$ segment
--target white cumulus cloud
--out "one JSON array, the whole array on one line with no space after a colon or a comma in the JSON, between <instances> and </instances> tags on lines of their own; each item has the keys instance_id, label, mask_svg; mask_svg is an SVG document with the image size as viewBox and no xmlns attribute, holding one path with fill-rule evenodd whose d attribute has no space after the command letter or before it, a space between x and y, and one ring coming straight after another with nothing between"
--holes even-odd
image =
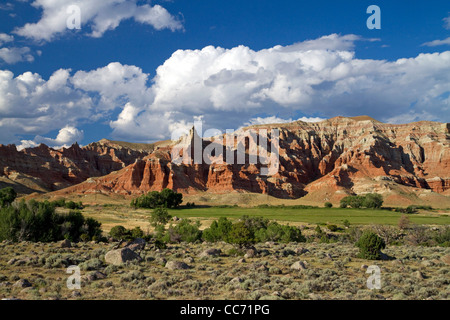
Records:
<instances>
[{"instance_id":1,"label":"white cumulus cloud","mask_svg":"<svg viewBox=\"0 0 450 320\"><path fill-rule=\"evenodd\" d=\"M15 141L15 137L26 134L41 135L53 130L58 130L67 125L73 126L80 122L93 122L103 120L109 116L116 108L122 108L127 102L139 104L140 108L145 107L146 99L152 99L145 93L150 91L146 84L147 76L140 68L116 63L112 63L105 67L86 72L80 71L72 75L71 69L61 69L56 71L46 80L36 73L26 72L15 77L11 71L5 70L0 70L0 136L6 141Z\"/></svg>"},{"instance_id":2,"label":"white cumulus cloud","mask_svg":"<svg viewBox=\"0 0 450 320\"><path fill-rule=\"evenodd\" d=\"M13 47L9 48L3 47L5 48L0 48L0 59L7 63L8 64L14 64L22 61L33 62L34 58L29 47Z\"/></svg>"},{"instance_id":3,"label":"white cumulus cloud","mask_svg":"<svg viewBox=\"0 0 450 320\"><path fill-rule=\"evenodd\" d=\"M350 116L368 114L380 120L394 119L401 121L398 116L414 112L418 114L425 110L431 119L448 120L450 84L450 51L430 54L421 54L416 57L394 61L363 59L357 59L353 49L353 42L361 40L359 36L349 35L345 36L331 35L288 46L281 46L255 51L243 45L229 49L209 46L199 50L178 50L158 68L152 88L155 98L149 109L143 111L133 119L132 123L138 123L153 117L162 117L162 112L171 111L170 118L176 122L198 115L204 115L209 126L217 128L234 128L253 118L254 114L278 114L281 119L292 119L295 114L315 114L330 117L339 115ZM116 122L113 128L117 133L122 124ZM124 123L121 133L127 130Z\"/></svg>"},{"instance_id":4,"label":"white cumulus cloud","mask_svg":"<svg viewBox=\"0 0 450 320\"><path fill-rule=\"evenodd\" d=\"M70 147L73 143L78 142L82 140L84 136L84 132L83 131L71 126L66 126L60 130L55 139L41 136L37 136L32 140L22 140L20 145L16 147L19 151L25 148L33 147L37 146L42 143L53 148L58 149L64 147Z\"/></svg>"},{"instance_id":5,"label":"white cumulus cloud","mask_svg":"<svg viewBox=\"0 0 450 320\"><path fill-rule=\"evenodd\" d=\"M139 67L112 63L102 68L75 72L65 69L58 70L47 80L35 73L27 72L15 77L9 70L0 71L0 131L3 141L17 141L21 135L42 135L66 126L79 127L79 123L110 123L112 138L133 141L152 141L170 138L172 130L190 127L196 117L203 116L204 129L236 129L247 124L289 121L293 120L316 121L340 115L345 116L368 115L378 120L398 123L419 120L436 120L450 123L450 51L422 54L415 57L393 60L358 59L354 50L354 41L364 41L360 37L352 35L331 35L287 46L277 46L257 51L243 45L228 49L210 46L197 50L178 50L158 68L152 80Z\"/></svg>"},{"instance_id":6,"label":"white cumulus cloud","mask_svg":"<svg viewBox=\"0 0 450 320\"><path fill-rule=\"evenodd\" d=\"M4 33L0 33L0 45L1 45L8 42L12 42L14 39L14 37L10 35Z\"/></svg>"},{"instance_id":7,"label":"white cumulus cloud","mask_svg":"<svg viewBox=\"0 0 450 320\"><path fill-rule=\"evenodd\" d=\"M249 120L248 122L244 123L244 125L249 126L253 125L270 124L285 123L289 123L294 121L313 122L319 122L325 120L325 118L315 117L303 117L296 119L288 118L290 119L285 119L274 116L270 116L268 117L256 117Z\"/></svg>"},{"instance_id":8,"label":"white cumulus cloud","mask_svg":"<svg viewBox=\"0 0 450 320\"><path fill-rule=\"evenodd\" d=\"M122 21L129 19L133 19L139 23L150 25L157 30L168 29L174 31L183 29L182 23L176 18L169 13L166 9L159 5L150 6L149 4L139 5L136 0L103 0L99 1L87 0L35 0L30 4L36 8L42 10L42 15L39 21L35 23L28 23L21 27L15 29L15 34L40 41L51 41L57 36L72 30L67 28L67 20L72 20L73 12L67 9L74 5L79 7L80 11L80 15L81 29L89 30L89 34L93 37L101 37L107 30L113 30L119 26Z\"/></svg>"}]
</instances>

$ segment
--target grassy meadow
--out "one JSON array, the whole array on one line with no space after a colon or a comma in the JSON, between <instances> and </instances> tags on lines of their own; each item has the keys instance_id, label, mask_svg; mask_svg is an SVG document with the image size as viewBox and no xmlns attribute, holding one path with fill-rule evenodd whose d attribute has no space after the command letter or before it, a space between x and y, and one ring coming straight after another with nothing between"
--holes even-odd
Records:
<instances>
[{"instance_id":1,"label":"grassy meadow","mask_svg":"<svg viewBox=\"0 0 450 320\"><path fill-rule=\"evenodd\" d=\"M342 225L344 220L348 220L353 225L361 225L365 226L375 224L396 226L402 214L394 211L374 209L330 208L300 208L293 206L255 207L219 206L187 208L183 206L178 209L169 209L169 214L174 217L198 220L202 223L202 228L208 227L212 221L222 217L226 217L232 220L238 219L244 215L253 216L260 216L283 224L298 225L305 225L328 224ZM149 220L152 209L135 209L126 204L87 205L82 211L85 216L94 218L102 223L103 230L107 233L114 225L122 225L128 228L139 226L144 230L150 228ZM408 215L411 222L418 225L450 225L450 211L441 210L423 211Z\"/></svg>"}]
</instances>

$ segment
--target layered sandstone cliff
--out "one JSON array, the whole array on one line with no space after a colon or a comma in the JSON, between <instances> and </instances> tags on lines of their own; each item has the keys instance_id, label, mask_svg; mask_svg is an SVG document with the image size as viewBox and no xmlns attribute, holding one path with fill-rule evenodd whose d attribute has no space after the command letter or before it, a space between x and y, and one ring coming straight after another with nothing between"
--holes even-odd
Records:
<instances>
[{"instance_id":1,"label":"layered sandstone cliff","mask_svg":"<svg viewBox=\"0 0 450 320\"><path fill-rule=\"evenodd\" d=\"M89 179L85 182L64 190L62 193L114 193L126 195L134 195L164 188L171 188L184 193L194 193L198 191L221 193L236 191L261 193L283 198L297 198L317 192L326 194L341 193L388 192L397 185L442 194L448 194L450 189L450 124L425 121L400 125L384 124L369 118L351 118L338 117L317 123L296 122L285 124L263 125L244 129L264 130L279 129L279 166L278 171L267 176L260 174L264 164L247 162L243 164L219 163L208 164L204 160L199 163L174 163L172 152L175 145L185 144L184 153L192 156L194 142L200 139L201 153L213 143L221 146L215 150L234 153L235 160L238 148L236 140L230 148L225 146L226 138L222 137L222 141L199 138L192 129L190 135L178 141L161 147L142 158L137 159L123 169L98 178ZM246 161L255 150L249 148L250 141L246 141L244 146ZM207 152L209 161L217 160L221 154ZM100 166L91 176L99 175ZM269 142L273 140L269 133ZM121 165L127 164L122 160Z\"/></svg>"},{"instance_id":2,"label":"layered sandstone cliff","mask_svg":"<svg viewBox=\"0 0 450 320\"><path fill-rule=\"evenodd\" d=\"M29 190L40 191L52 191L71 186L82 182L91 177L103 176L132 164L136 159L141 158L149 154L149 151L130 149L106 140L101 141L81 147L76 143L69 148L64 148L57 150L50 148L43 144L34 148L29 148L18 151L15 145L0 145L0 176L3 180L17 183L25 185Z\"/></svg>"}]
</instances>

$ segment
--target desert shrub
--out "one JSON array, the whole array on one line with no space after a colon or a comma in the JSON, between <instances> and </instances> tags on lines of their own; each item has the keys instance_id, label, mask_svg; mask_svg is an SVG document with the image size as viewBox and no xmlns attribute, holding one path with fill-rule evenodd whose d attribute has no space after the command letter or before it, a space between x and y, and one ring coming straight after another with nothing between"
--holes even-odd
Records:
<instances>
[{"instance_id":1,"label":"desert shrub","mask_svg":"<svg viewBox=\"0 0 450 320\"><path fill-rule=\"evenodd\" d=\"M208 228L203 231L203 239L209 242L226 241L227 238L232 227L232 222L227 219L228 218L222 217L217 221L213 221L213 222L209 228Z\"/></svg>"},{"instance_id":2,"label":"desert shrub","mask_svg":"<svg viewBox=\"0 0 450 320\"><path fill-rule=\"evenodd\" d=\"M428 245L431 238L432 238L430 233L428 232L426 227L418 225L415 225L409 229L408 232L407 237L406 235L405 240L408 244L413 245Z\"/></svg>"},{"instance_id":3,"label":"desert shrub","mask_svg":"<svg viewBox=\"0 0 450 320\"><path fill-rule=\"evenodd\" d=\"M387 245L388 244L392 244L396 242L398 243L398 239L399 241L401 237L401 234L395 227L387 225L372 225L371 230L381 237Z\"/></svg>"},{"instance_id":4,"label":"desert shrub","mask_svg":"<svg viewBox=\"0 0 450 320\"><path fill-rule=\"evenodd\" d=\"M142 238L144 237L144 233L142 229L139 226L134 228L129 232L131 233L131 237L134 239L138 238Z\"/></svg>"},{"instance_id":5,"label":"desert shrub","mask_svg":"<svg viewBox=\"0 0 450 320\"><path fill-rule=\"evenodd\" d=\"M398 223L398 225L399 229L404 230L405 230L409 228L411 224L411 222L408 216L404 215L402 215L399 220Z\"/></svg>"},{"instance_id":6,"label":"desert shrub","mask_svg":"<svg viewBox=\"0 0 450 320\"><path fill-rule=\"evenodd\" d=\"M136 227L132 229L127 229L124 227L120 225L112 227L109 233L109 236L116 240L122 240L131 241L137 238L143 238L145 237L144 233L140 227Z\"/></svg>"},{"instance_id":7,"label":"desert shrub","mask_svg":"<svg viewBox=\"0 0 450 320\"><path fill-rule=\"evenodd\" d=\"M155 227L159 225L165 225L171 218L171 217L168 213L167 209L161 207L157 207L159 208L154 209L152 213L151 212L150 223Z\"/></svg>"},{"instance_id":8,"label":"desert shrub","mask_svg":"<svg viewBox=\"0 0 450 320\"><path fill-rule=\"evenodd\" d=\"M0 207L8 206L16 199L17 195L16 191L11 187L7 187L0 190Z\"/></svg>"},{"instance_id":9,"label":"desert shrub","mask_svg":"<svg viewBox=\"0 0 450 320\"><path fill-rule=\"evenodd\" d=\"M158 225L157 227L156 225L153 235L154 239L157 239L154 241L157 241L159 243L163 243L166 232L165 226L163 225Z\"/></svg>"},{"instance_id":10,"label":"desert shrub","mask_svg":"<svg viewBox=\"0 0 450 320\"><path fill-rule=\"evenodd\" d=\"M244 250L237 248L232 248L227 251L227 255L232 256L244 256L245 254Z\"/></svg>"},{"instance_id":11,"label":"desert shrub","mask_svg":"<svg viewBox=\"0 0 450 320\"><path fill-rule=\"evenodd\" d=\"M200 225L200 221L194 222L188 219L182 219L181 222L174 226L170 226L166 233L164 237L164 242L194 242L201 239L202 233L200 229L199 230Z\"/></svg>"},{"instance_id":12,"label":"desert shrub","mask_svg":"<svg viewBox=\"0 0 450 320\"><path fill-rule=\"evenodd\" d=\"M445 247L450 247L450 227L447 226L444 230L439 231L437 234L433 236L433 240L435 241L437 245Z\"/></svg>"},{"instance_id":13,"label":"desert shrub","mask_svg":"<svg viewBox=\"0 0 450 320\"><path fill-rule=\"evenodd\" d=\"M286 243L293 242L305 242L306 240L302 234L300 229L296 227L287 225L281 225L276 222L270 222L265 229L263 228L256 230L255 235L255 240L259 242L263 242L270 241Z\"/></svg>"},{"instance_id":14,"label":"desert shrub","mask_svg":"<svg viewBox=\"0 0 450 320\"><path fill-rule=\"evenodd\" d=\"M360 258L372 260L379 260L381 257L381 249L385 248L385 242L378 235L373 232L369 231L365 231L356 243L355 245L360 249L359 256Z\"/></svg>"},{"instance_id":15,"label":"desert shrub","mask_svg":"<svg viewBox=\"0 0 450 320\"><path fill-rule=\"evenodd\" d=\"M332 208L332 206L333 206L331 202L325 202L324 205L326 208Z\"/></svg>"},{"instance_id":16,"label":"desert shrub","mask_svg":"<svg viewBox=\"0 0 450 320\"><path fill-rule=\"evenodd\" d=\"M344 227L349 228L350 227L350 223L348 219L345 219L343 222Z\"/></svg>"},{"instance_id":17,"label":"desert shrub","mask_svg":"<svg viewBox=\"0 0 450 320\"><path fill-rule=\"evenodd\" d=\"M120 277L120 281L123 282L130 282L134 280L141 280L145 279L145 277L141 272L133 270L123 274Z\"/></svg>"},{"instance_id":18,"label":"desert shrub","mask_svg":"<svg viewBox=\"0 0 450 320\"><path fill-rule=\"evenodd\" d=\"M116 240L122 240L129 236L129 231L124 227L120 225L116 226L115 226L110 230L109 235Z\"/></svg>"},{"instance_id":19,"label":"desert shrub","mask_svg":"<svg viewBox=\"0 0 450 320\"><path fill-rule=\"evenodd\" d=\"M325 233L324 233L320 236L319 243L328 243L332 242L328 235Z\"/></svg>"},{"instance_id":20,"label":"desert shrub","mask_svg":"<svg viewBox=\"0 0 450 320\"><path fill-rule=\"evenodd\" d=\"M336 232L340 230L341 230L338 226L334 225L327 225L327 228L332 232Z\"/></svg>"},{"instance_id":21,"label":"desert shrub","mask_svg":"<svg viewBox=\"0 0 450 320\"><path fill-rule=\"evenodd\" d=\"M100 259L96 258L94 258L89 260L88 260L79 264L80 269L84 271L98 270L102 268L103 267L103 263Z\"/></svg>"},{"instance_id":22,"label":"desert shrub","mask_svg":"<svg viewBox=\"0 0 450 320\"><path fill-rule=\"evenodd\" d=\"M135 208L155 208L159 207L170 208L175 208L179 206L182 202L182 194L166 188L161 191L162 192L154 191L150 192L135 199L131 200L131 206Z\"/></svg>"},{"instance_id":23,"label":"desert shrub","mask_svg":"<svg viewBox=\"0 0 450 320\"><path fill-rule=\"evenodd\" d=\"M319 225L317 225L315 229L315 231L318 237L320 237L326 233L321 229Z\"/></svg>"}]
</instances>

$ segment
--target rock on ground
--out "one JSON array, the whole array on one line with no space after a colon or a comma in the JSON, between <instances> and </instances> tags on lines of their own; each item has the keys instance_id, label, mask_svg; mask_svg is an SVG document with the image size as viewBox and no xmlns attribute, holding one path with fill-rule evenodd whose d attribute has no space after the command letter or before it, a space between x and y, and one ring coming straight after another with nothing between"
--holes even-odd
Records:
<instances>
[{"instance_id":1,"label":"rock on ground","mask_svg":"<svg viewBox=\"0 0 450 320\"><path fill-rule=\"evenodd\" d=\"M21 279L19 280L15 283L14 283L13 287L25 288L30 287L33 285L26 279Z\"/></svg>"},{"instance_id":2,"label":"rock on ground","mask_svg":"<svg viewBox=\"0 0 450 320\"><path fill-rule=\"evenodd\" d=\"M183 270L191 268L185 263L180 261L170 261L168 262L167 262L165 267L171 270Z\"/></svg>"},{"instance_id":3,"label":"rock on ground","mask_svg":"<svg viewBox=\"0 0 450 320\"><path fill-rule=\"evenodd\" d=\"M305 263L301 261L299 261L295 262L295 263L291 265L291 269L296 270L302 270L306 269L306 267Z\"/></svg>"},{"instance_id":4,"label":"rock on ground","mask_svg":"<svg viewBox=\"0 0 450 320\"><path fill-rule=\"evenodd\" d=\"M71 248L71 242L69 240L66 239L61 241L60 242L59 244L61 248Z\"/></svg>"},{"instance_id":5,"label":"rock on ground","mask_svg":"<svg viewBox=\"0 0 450 320\"><path fill-rule=\"evenodd\" d=\"M146 242L144 239L140 238L137 238L125 247L129 248L133 251L142 250L145 248Z\"/></svg>"},{"instance_id":6,"label":"rock on ground","mask_svg":"<svg viewBox=\"0 0 450 320\"><path fill-rule=\"evenodd\" d=\"M141 261L142 259L139 255L129 248L122 248L120 249L112 250L106 253L105 258L106 263L116 265L120 265L128 261L135 261L133 260Z\"/></svg>"},{"instance_id":7,"label":"rock on ground","mask_svg":"<svg viewBox=\"0 0 450 320\"><path fill-rule=\"evenodd\" d=\"M221 250L219 249L213 248L209 248L211 249L207 249L200 253L199 256L200 258L208 256L216 256L221 254Z\"/></svg>"}]
</instances>

